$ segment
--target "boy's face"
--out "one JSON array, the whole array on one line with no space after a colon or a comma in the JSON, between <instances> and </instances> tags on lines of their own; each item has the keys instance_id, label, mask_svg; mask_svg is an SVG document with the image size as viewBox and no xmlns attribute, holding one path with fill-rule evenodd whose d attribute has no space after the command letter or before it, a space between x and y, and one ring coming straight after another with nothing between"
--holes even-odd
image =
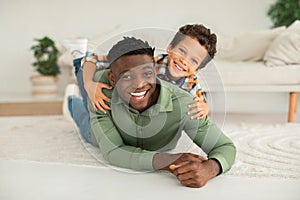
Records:
<instances>
[{"instance_id":1,"label":"boy's face","mask_svg":"<svg viewBox=\"0 0 300 200\"><path fill-rule=\"evenodd\" d=\"M168 69L171 76L176 79L194 74L198 71L198 68L201 63L208 54L208 53L204 46L201 45L197 40L192 38L188 36L187 36L182 40L174 47L173 48L170 44L167 50L168 50L169 55L168 64Z\"/></svg>"},{"instance_id":2,"label":"boy's face","mask_svg":"<svg viewBox=\"0 0 300 200\"><path fill-rule=\"evenodd\" d=\"M118 59L111 64L111 71L109 74L109 79L111 83L117 90L118 94L124 101L128 103L134 108L141 112L143 111L155 103L157 95L156 86L156 75L154 70L153 61L152 57L148 55L131 55L129 56L123 56Z\"/></svg>"}]
</instances>

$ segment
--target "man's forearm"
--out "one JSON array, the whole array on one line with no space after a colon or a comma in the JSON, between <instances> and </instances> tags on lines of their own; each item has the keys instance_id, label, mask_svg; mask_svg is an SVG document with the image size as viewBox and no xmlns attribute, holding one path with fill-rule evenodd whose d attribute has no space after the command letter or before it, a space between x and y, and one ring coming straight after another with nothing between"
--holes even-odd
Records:
<instances>
[{"instance_id":1,"label":"man's forearm","mask_svg":"<svg viewBox=\"0 0 300 200\"><path fill-rule=\"evenodd\" d=\"M236 149L233 143L230 138L229 138L214 124L209 122L207 118L202 121L202 127L201 124L198 128L198 131L196 136L193 135L193 133L187 132L193 139L196 144L200 147L201 147L204 152L207 153L209 159L216 159L220 165L221 167L221 173L224 173L230 169L234 162L236 154Z\"/></svg>"}]
</instances>

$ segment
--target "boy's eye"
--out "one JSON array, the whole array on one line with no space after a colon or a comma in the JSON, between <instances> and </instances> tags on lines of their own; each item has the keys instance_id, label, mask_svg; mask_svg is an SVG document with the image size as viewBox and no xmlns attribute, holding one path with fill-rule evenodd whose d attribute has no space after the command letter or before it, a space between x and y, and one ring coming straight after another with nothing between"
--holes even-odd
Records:
<instances>
[{"instance_id":1,"label":"boy's eye","mask_svg":"<svg viewBox=\"0 0 300 200\"><path fill-rule=\"evenodd\" d=\"M195 65L199 65L198 61L194 59L192 59L192 61Z\"/></svg>"},{"instance_id":2,"label":"boy's eye","mask_svg":"<svg viewBox=\"0 0 300 200\"><path fill-rule=\"evenodd\" d=\"M181 48L179 48L179 52L183 54L185 54L185 50Z\"/></svg>"}]
</instances>

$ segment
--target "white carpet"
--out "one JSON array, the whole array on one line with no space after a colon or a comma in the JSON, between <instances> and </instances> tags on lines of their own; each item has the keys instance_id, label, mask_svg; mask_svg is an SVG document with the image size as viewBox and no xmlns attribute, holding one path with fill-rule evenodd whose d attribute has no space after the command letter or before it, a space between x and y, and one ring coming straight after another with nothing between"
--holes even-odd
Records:
<instances>
[{"instance_id":1,"label":"white carpet","mask_svg":"<svg viewBox=\"0 0 300 200\"><path fill-rule=\"evenodd\" d=\"M227 134L234 142L237 147L237 158L235 163L231 170L228 174L230 175L254 177L280 177L285 178L300 179L300 124L293 123L289 124L249 124L243 123L239 125L233 125L225 130Z\"/></svg>"},{"instance_id":2,"label":"white carpet","mask_svg":"<svg viewBox=\"0 0 300 200\"><path fill-rule=\"evenodd\" d=\"M67 120L62 116L36 116L34 117L4 117L0 118L0 160L16 160L35 161L45 163L63 163L84 166L98 166L102 167L107 166L102 160L99 150L87 144L82 142L73 123ZM237 147L237 158L233 168L224 176L243 177L273 177L287 179L300 179L300 124L296 123L290 124L274 124L242 123L238 124L232 123L227 123L224 129L225 133L233 140ZM187 141L184 137L183 142L179 145L179 149L186 145Z\"/></svg>"}]
</instances>

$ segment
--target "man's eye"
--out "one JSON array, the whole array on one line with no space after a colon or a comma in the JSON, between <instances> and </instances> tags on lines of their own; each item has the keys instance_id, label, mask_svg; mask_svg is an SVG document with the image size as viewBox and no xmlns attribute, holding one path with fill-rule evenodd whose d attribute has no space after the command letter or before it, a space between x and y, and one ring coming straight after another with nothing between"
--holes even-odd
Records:
<instances>
[{"instance_id":1,"label":"man's eye","mask_svg":"<svg viewBox=\"0 0 300 200\"><path fill-rule=\"evenodd\" d=\"M132 77L129 75L123 75L121 78L124 80L130 80Z\"/></svg>"},{"instance_id":2,"label":"man's eye","mask_svg":"<svg viewBox=\"0 0 300 200\"><path fill-rule=\"evenodd\" d=\"M144 76L147 77L152 77L153 76L153 72L151 71L144 73Z\"/></svg>"}]
</instances>

